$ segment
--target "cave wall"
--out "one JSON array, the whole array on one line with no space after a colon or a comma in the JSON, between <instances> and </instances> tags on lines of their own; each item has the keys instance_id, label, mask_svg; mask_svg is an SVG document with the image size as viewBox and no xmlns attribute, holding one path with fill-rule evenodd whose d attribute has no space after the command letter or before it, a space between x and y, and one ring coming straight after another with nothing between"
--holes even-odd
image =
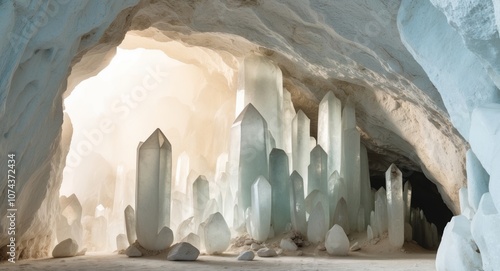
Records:
<instances>
[{"instance_id":1,"label":"cave wall","mask_svg":"<svg viewBox=\"0 0 500 271\"><path fill-rule=\"evenodd\" d=\"M9 38L0 41L0 116L1 154L15 152L18 170L16 187L18 211L17 232L18 249L25 258L46 255L52 244L53 215L57 210L57 200L68 137L62 134L62 99L78 82L95 74L108 62L127 31L159 41L176 40L189 46L205 47L219 53L228 66L236 67L233 59L253 53L266 55L278 64L283 72L285 86L291 93L296 108L304 110L315 127L318 102L331 89L344 103L350 100L356 107L358 124L363 142L380 159L372 162L373 167L385 168L392 161L407 168L423 171L437 186L446 203L454 213L458 212L458 189L466 183L464 158L468 145L468 116L476 106L489 101L497 101L498 89L497 55L498 25L495 20L493 1L468 1L480 5L481 9L473 9L450 0L414 1L351 0L329 1L174 1L72 1L58 0L44 2L36 1L2 2L0 6L0 33ZM6 165L0 169L2 175L0 202L0 244L3 250L7 242L6 227ZM476 24L468 15L478 11L488 24ZM460 70L461 65L476 65L473 71Z\"/></svg>"}]
</instances>

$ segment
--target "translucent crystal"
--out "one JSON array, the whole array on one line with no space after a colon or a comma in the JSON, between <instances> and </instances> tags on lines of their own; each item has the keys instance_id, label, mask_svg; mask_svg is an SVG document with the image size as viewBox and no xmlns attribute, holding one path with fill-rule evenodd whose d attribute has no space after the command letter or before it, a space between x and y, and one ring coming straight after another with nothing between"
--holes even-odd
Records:
<instances>
[{"instance_id":1,"label":"translucent crystal","mask_svg":"<svg viewBox=\"0 0 500 271\"><path fill-rule=\"evenodd\" d=\"M290 92L284 88L283 93L283 140L284 138L283 146L283 150L287 153L289 160L289 169L293 169L292 154L292 121L296 114L296 112L292 101Z\"/></svg>"},{"instance_id":2,"label":"translucent crystal","mask_svg":"<svg viewBox=\"0 0 500 271\"><path fill-rule=\"evenodd\" d=\"M205 209L203 213L202 220L203 221L207 220L209 216L215 213L219 212L218 204L216 200L214 199L210 199L207 203Z\"/></svg>"},{"instance_id":3,"label":"translucent crystal","mask_svg":"<svg viewBox=\"0 0 500 271\"><path fill-rule=\"evenodd\" d=\"M301 175L297 171L293 171L290 177L290 183L291 187L290 192L290 200L291 216L292 228L296 231L304 235L305 235L307 230L306 217L306 208L304 200L304 194L303 181Z\"/></svg>"},{"instance_id":4,"label":"translucent crystal","mask_svg":"<svg viewBox=\"0 0 500 271\"><path fill-rule=\"evenodd\" d=\"M102 216L96 217L93 221L91 229L91 233L93 248L94 251L101 251L106 250L107 246L107 228L108 224L107 219Z\"/></svg>"},{"instance_id":5,"label":"translucent crystal","mask_svg":"<svg viewBox=\"0 0 500 271\"><path fill-rule=\"evenodd\" d=\"M319 243L324 241L327 230L326 223L325 211L321 202L318 202L313 209L312 213L310 214L307 226L307 234L308 240L312 243Z\"/></svg>"},{"instance_id":6,"label":"translucent crystal","mask_svg":"<svg viewBox=\"0 0 500 271\"><path fill-rule=\"evenodd\" d=\"M402 178L402 174L400 170L393 163L386 172L387 202L388 224L389 241L393 246L397 247L401 247L404 243L404 208Z\"/></svg>"},{"instance_id":7,"label":"translucent crystal","mask_svg":"<svg viewBox=\"0 0 500 271\"><path fill-rule=\"evenodd\" d=\"M328 253L328 254L338 256L343 256L347 255L349 251L349 247L350 243L348 238L342 227L338 225L334 225L326 234L325 247Z\"/></svg>"},{"instance_id":8,"label":"translucent crystal","mask_svg":"<svg viewBox=\"0 0 500 271\"><path fill-rule=\"evenodd\" d=\"M269 181L272 188L272 224L276 235L284 232L287 224L291 222L290 213L290 193L289 170L288 166L289 166L287 154L282 149L273 149L270 154L269 159Z\"/></svg>"},{"instance_id":9,"label":"translucent crystal","mask_svg":"<svg viewBox=\"0 0 500 271\"><path fill-rule=\"evenodd\" d=\"M373 232L373 237L376 237L380 235L378 227L378 220L375 214L375 211L371 211L370 216L370 222L371 228Z\"/></svg>"},{"instance_id":10,"label":"translucent crystal","mask_svg":"<svg viewBox=\"0 0 500 271\"><path fill-rule=\"evenodd\" d=\"M188 234L188 235L181 240L181 242L185 242L189 243L193 246L197 248L199 251L200 247L200 238L197 234L191 233Z\"/></svg>"},{"instance_id":11,"label":"translucent crystal","mask_svg":"<svg viewBox=\"0 0 500 271\"><path fill-rule=\"evenodd\" d=\"M343 147L343 158L342 163L343 175L347 188L347 198L346 198L348 209L351 228L356 228L357 219L357 215L360 205L361 188L360 185L360 133L354 128L343 130L343 137L342 141Z\"/></svg>"},{"instance_id":12,"label":"translucent crystal","mask_svg":"<svg viewBox=\"0 0 500 271\"><path fill-rule=\"evenodd\" d=\"M302 178L304 187L304 194L307 194L308 184L308 166L310 163L310 121L308 117L304 114L302 110L299 110L296 115L292 121L292 138L293 170L297 171Z\"/></svg>"},{"instance_id":13,"label":"translucent crystal","mask_svg":"<svg viewBox=\"0 0 500 271\"><path fill-rule=\"evenodd\" d=\"M319 190L322 193L326 195L328 190L328 177L327 173L328 169L328 157L326 153L320 145L316 145L316 146L310 153L310 164L308 167L308 194L315 190ZM326 208L329 205L325 205Z\"/></svg>"},{"instance_id":14,"label":"translucent crystal","mask_svg":"<svg viewBox=\"0 0 500 271\"><path fill-rule=\"evenodd\" d=\"M221 213L217 212L208 217L203 228L204 233L203 237L206 251L209 254L220 254L224 252L228 248L230 243L231 235L229 228L224 218Z\"/></svg>"},{"instance_id":15,"label":"translucent crystal","mask_svg":"<svg viewBox=\"0 0 500 271\"><path fill-rule=\"evenodd\" d=\"M266 149L267 135L267 126L266 122L262 116L252 104L248 104L238 117L234 122L231 131L231 145L229 159L230 166L229 170L230 176L231 188L235 195L238 190L238 204L243 211L251 205L251 197L250 193L253 182L260 176L268 177L268 153ZM235 181L237 185L235 190L234 187Z\"/></svg>"},{"instance_id":16,"label":"translucent crystal","mask_svg":"<svg viewBox=\"0 0 500 271\"><path fill-rule=\"evenodd\" d=\"M195 225L199 225L203 220L203 214L209 200L209 185L208 181L204 175L200 175L193 184L193 198L194 216L194 220Z\"/></svg>"},{"instance_id":17,"label":"translucent crystal","mask_svg":"<svg viewBox=\"0 0 500 271\"><path fill-rule=\"evenodd\" d=\"M411 184L408 180L404 185L403 193L404 207L404 222L406 223L410 223L411 204L412 194L412 189Z\"/></svg>"},{"instance_id":18,"label":"translucent crystal","mask_svg":"<svg viewBox=\"0 0 500 271\"><path fill-rule=\"evenodd\" d=\"M500 237L498 234L498 227L500 224L500 215L494 204L493 200L490 193L485 193L481 199L476 213L471 224L471 233L479 249L483 264L483 270L496 270L500 265L500 259L498 256L500 252Z\"/></svg>"},{"instance_id":19,"label":"translucent crystal","mask_svg":"<svg viewBox=\"0 0 500 271\"><path fill-rule=\"evenodd\" d=\"M309 215L312 215L318 203L321 203L323 207L322 210L324 211L325 225L325 230L327 230L329 226L329 220L330 222L329 213L329 201L327 196L323 193L318 190L314 190L306 197L305 202L306 210Z\"/></svg>"},{"instance_id":20,"label":"translucent crystal","mask_svg":"<svg viewBox=\"0 0 500 271\"><path fill-rule=\"evenodd\" d=\"M477 210L480 201L483 194L489 191L489 184L490 176L485 170L482 165L473 152L472 149L469 149L466 154L466 167L467 177L468 195L469 205L475 210Z\"/></svg>"},{"instance_id":21,"label":"translucent crystal","mask_svg":"<svg viewBox=\"0 0 500 271\"><path fill-rule=\"evenodd\" d=\"M347 197L347 189L343 178L340 177L339 172L335 171L330 175L328 182L328 189L330 220L330 226L334 225L333 219L337 204L341 198L344 198L344 202Z\"/></svg>"},{"instance_id":22,"label":"translucent crystal","mask_svg":"<svg viewBox=\"0 0 500 271\"><path fill-rule=\"evenodd\" d=\"M156 129L153 133L144 143L140 143L138 147L137 177L136 190L136 224L137 240L144 248L152 250L161 250L170 246L173 241L172 231L166 227L170 227L170 205L171 193L172 163L172 154L171 145L160 129Z\"/></svg>"},{"instance_id":23,"label":"translucent crystal","mask_svg":"<svg viewBox=\"0 0 500 271\"><path fill-rule=\"evenodd\" d=\"M364 211L364 221L369 222L370 217L370 213L374 208L374 200L372 195L370 177L368 156L366 147L362 144L360 144L360 171L361 169L360 176L360 205Z\"/></svg>"},{"instance_id":24,"label":"translucent crystal","mask_svg":"<svg viewBox=\"0 0 500 271\"><path fill-rule=\"evenodd\" d=\"M250 56L245 58L239 69L236 112L237 116L241 112L243 108L249 104L253 104L262 115L268 124L271 133L276 141L276 147L283 148L283 129L282 125L283 99L283 90L282 73L278 66L266 57L256 56Z\"/></svg>"},{"instance_id":25,"label":"translucent crystal","mask_svg":"<svg viewBox=\"0 0 500 271\"><path fill-rule=\"evenodd\" d=\"M367 225L367 241L369 241L373 239L374 237L373 231L371 226L369 225Z\"/></svg>"},{"instance_id":26,"label":"translucent crystal","mask_svg":"<svg viewBox=\"0 0 500 271\"><path fill-rule=\"evenodd\" d=\"M335 225L336 224L341 226L344 230L346 234L350 234L350 226L348 212L348 208L346 202L344 198L341 198L336 205L336 209L334 213L333 220L333 224Z\"/></svg>"},{"instance_id":27,"label":"translucent crystal","mask_svg":"<svg viewBox=\"0 0 500 271\"><path fill-rule=\"evenodd\" d=\"M387 207L386 190L382 187L376 192L375 199L375 212L378 235L381 235L388 230L388 222Z\"/></svg>"},{"instance_id":28,"label":"translucent crystal","mask_svg":"<svg viewBox=\"0 0 500 271\"><path fill-rule=\"evenodd\" d=\"M57 220L56 225L56 234L58 241L62 241L70 238L74 240L79 246L83 246L83 228L81 220L82 218L82 207L76 195L73 194L66 198L63 195L60 199L60 207L62 211Z\"/></svg>"},{"instance_id":29,"label":"translucent crystal","mask_svg":"<svg viewBox=\"0 0 500 271\"><path fill-rule=\"evenodd\" d=\"M341 118L342 108L340 100L336 98L332 91L329 91L323 98L319 105L318 120L318 144L324 149L328 156L328 169L327 176L330 176L335 170L340 172L341 168L341 145L342 135Z\"/></svg>"},{"instance_id":30,"label":"translucent crystal","mask_svg":"<svg viewBox=\"0 0 500 271\"><path fill-rule=\"evenodd\" d=\"M136 231L136 221L134 209L129 205L124 209L125 223L126 233L129 244L130 245L131 245L137 240Z\"/></svg>"},{"instance_id":31,"label":"translucent crystal","mask_svg":"<svg viewBox=\"0 0 500 271\"><path fill-rule=\"evenodd\" d=\"M187 179L189 174L190 168L190 162L188 154L186 152L182 152L179 156L177 160L177 164L175 177L175 181L174 190L184 193L184 194L187 193L186 189Z\"/></svg>"},{"instance_id":32,"label":"translucent crystal","mask_svg":"<svg viewBox=\"0 0 500 271\"><path fill-rule=\"evenodd\" d=\"M253 184L251 188L251 194L252 198L251 205L251 217L252 225L251 232L254 239L260 242L264 241L268 238L271 222L271 217L272 195L271 186L265 177L259 176Z\"/></svg>"}]
</instances>

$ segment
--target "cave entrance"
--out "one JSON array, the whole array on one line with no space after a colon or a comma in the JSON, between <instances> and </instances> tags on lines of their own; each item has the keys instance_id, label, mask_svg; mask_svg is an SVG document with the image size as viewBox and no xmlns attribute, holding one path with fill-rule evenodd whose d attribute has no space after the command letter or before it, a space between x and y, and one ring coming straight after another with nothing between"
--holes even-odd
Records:
<instances>
[{"instance_id":1,"label":"cave entrance","mask_svg":"<svg viewBox=\"0 0 500 271\"><path fill-rule=\"evenodd\" d=\"M236 92L232 80L233 70L226 65L215 52L195 47L186 47L175 41L158 43L128 34L108 66L93 77L81 82L64 101L65 111L64 129L73 131L60 191L62 208L69 206L74 193L81 205L83 229L71 229L69 221L58 219L58 226L67 230L58 230L58 242L66 239L72 230L78 232L80 247L85 247L91 251L116 251L116 235L125 233L123 212L127 205L135 206L135 180L137 144L146 139L157 127L162 130L172 145L173 170L177 169L177 159L189 156L191 172L183 172L178 178L191 178L203 173L212 181L218 156L227 149L229 130L234 118ZM67 217L73 217L78 208L72 207L60 211ZM147 45L149 49L139 48L138 44ZM181 216L190 214L180 211Z\"/></svg>"}]
</instances>

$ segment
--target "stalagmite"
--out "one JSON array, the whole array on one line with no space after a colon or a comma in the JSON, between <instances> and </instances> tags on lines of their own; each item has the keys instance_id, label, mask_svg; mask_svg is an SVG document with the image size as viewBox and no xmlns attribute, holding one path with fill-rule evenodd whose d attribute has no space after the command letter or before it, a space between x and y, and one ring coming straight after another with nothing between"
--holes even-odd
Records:
<instances>
[{"instance_id":1,"label":"stalagmite","mask_svg":"<svg viewBox=\"0 0 500 271\"><path fill-rule=\"evenodd\" d=\"M229 167L231 190L235 195L238 190L238 206L244 210L250 206L251 202L251 198L250 193L252 184L259 176L268 177L268 153L266 149L267 135L267 124L262 116L252 104L248 104L238 117L234 122L231 131L231 144L229 158Z\"/></svg>"},{"instance_id":2,"label":"stalagmite","mask_svg":"<svg viewBox=\"0 0 500 271\"><path fill-rule=\"evenodd\" d=\"M289 178L291 187L290 190L290 200L291 218L292 226L293 230L302 234L305 235L307 230L306 217L306 209L304 196L303 179L297 171L293 171Z\"/></svg>"},{"instance_id":3,"label":"stalagmite","mask_svg":"<svg viewBox=\"0 0 500 271\"><path fill-rule=\"evenodd\" d=\"M171 145L160 129L156 129L153 133L144 143L140 143L138 147L137 168L136 199L136 224L137 240L144 248L152 250L161 250L170 246L173 241L173 236L172 231L168 228L170 225L170 206L171 192L172 162L172 154Z\"/></svg>"},{"instance_id":4,"label":"stalagmite","mask_svg":"<svg viewBox=\"0 0 500 271\"><path fill-rule=\"evenodd\" d=\"M299 110L294 118L292 122L292 132L293 170L297 171L302 178L304 187L304 193L307 194L308 184L308 166L310 163L310 119L306 116L302 110Z\"/></svg>"},{"instance_id":5,"label":"stalagmite","mask_svg":"<svg viewBox=\"0 0 500 271\"><path fill-rule=\"evenodd\" d=\"M336 97L332 91L328 91L320 103L318 115L318 144L324 149L328 156L328 167L327 176L330 176L335 170L340 172L341 168L341 145L342 135L341 116L342 108L340 100Z\"/></svg>"},{"instance_id":6,"label":"stalagmite","mask_svg":"<svg viewBox=\"0 0 500 271\"><path fill-rule=\"evenodd\" d=\"M403 197L402 174L400 170L393 163L386 172L387 202L388 226L389 240L392 245L396 247L401 247L404 243L404 204Z\"/></svg>"},{"instance_id":7,"label":"stalagmite","mask_svg":"<svg viewBox=\"0 0 500 271\"><path fill-rule=\"evenodd\" d=\"M285 152L280 149L273 149L270 154L269 159L269 181L271 185L272 193L272 223L275 234L280 234L284 232L287 224L291 222L290 213L290 188L288 162L288 158Z\"/></svg>"},{"instance_id":8,"label":"stalagmite","mask_svg":"<svg viewBox=\"0 0 500 271\"><path fill-rule=\"evenodd\" d=\"M251 188L251 194L252 198L251 205L251 217L252 225L251 232L254 239L261 242L266 240L268 238L271 222L271 217L272 195L271 186L265 177L259 176L253 184Z\"/></svg>"}]
</instances>

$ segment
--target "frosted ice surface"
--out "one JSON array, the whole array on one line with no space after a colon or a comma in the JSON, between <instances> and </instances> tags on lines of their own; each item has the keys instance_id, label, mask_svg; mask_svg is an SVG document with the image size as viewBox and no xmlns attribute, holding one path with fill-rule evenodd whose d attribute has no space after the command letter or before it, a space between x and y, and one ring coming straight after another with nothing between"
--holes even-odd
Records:
<instances>
[{"instance_id":1,"label":"frosted ice surface","mask_svg":"<svg viewBox=\"0 0 500 271\"><path fill-rule=\"evenodd\" d=\"M217 212L209 216L209 218L205 221L204 232L204 241L206 252L209 254L220 254L224 252L228 248L230 243L231 235L229 228L224 218L221 213Z\"/></svg>"},{"instance_id":2,"label":"frosted ice surface","mask_svg":"<svg viewBox=\"0 0 500 271\"><path fill-rule=\"evenodd\" d=\"M291 222L290 199L290 195L289 166L287 154L282 149L273 149L270 154L269 159L269 181L272 188L272 224L276 235L284 232L287 224Z\"/></svg>"},{"instance_id":3,"label":"frosted ice surface","mask_svg":"<svg viewBox=\"0 0 500 271\"><path fill-rule=\"evenodd\" d=\"M477 210L480 201L483 194L489 191L489 180L490 176L485 170L476 156L470 148L466 154L466 164L467 180L468 194L469 206L476 210Z\"/></svg>"},{"instance_id":4,"label":"frosted ice surface","mask_svg":"<svg viewBox=\"0 0 500 271\"><path fill-rule=\"evenodd\" d=\"M484 270L497 270L500 265L500 236L498 233L500 222L500 215L494 204L490 193L485 193L482 197L476 213L471 224L471 233L480 251Z\"/></svg>"},{"instance_id":5,"label":"frosted ice surface","mask_svg":"<svg viewBox=\"0 0 500 271\"><path fill-rule=\"evenodd\" d=\"M297 171L293 171L290 177L290 183L291 187L290 192L290 199L291 217L292 227L295 231L299 232L305 236L307 230L306 217L306 209L304 196L303 181L301 175Z\"/></svg>"},{"instance_id":6,"label":"frosted ice surface","mask_svg":"<svg viewBox=\"0 0 500 271\"><path fill-rule=\"evenodd\" d=\"M307 237L310 242L316 244L324 241L327 230L326 224L327 225L324 208L322 202L318 202L313 209L311 214L310 214L307 226Z\"/></svg>"},{"instance_id":7,"label":"frosted ice surface","mask_svg":"<svg viewBox=\"0 0 500 271\"><path fill-rule=\"evenodd\" d=\"M470 221L464 216L460 215L452 218L452 219L447 225L444 230L440 245L437 251L436 262L436 267L437 271L458 271L483 270L482 267L481 255L472 237L470 227Z\"/></svg>"},{"instance_id":8,"label":"frosted ice surface","mask_svg":"<svg viewBox=\"0 0 500 271\"><path fill-rule=\"evenodd\" d=\"M325 246L328 254L338 256L344 256L348 254L350 245L349 240L346 234L341 226L336 224L326 233Z\"/></svg>"},{"instance_id":9,"label":"frosted ice surface","mask_svg":"<svg viewBox=\"0 0 500 271\"><path fill-rule=\"evenodd\" d=\"M404 204L403 195L402 174L400 170L393 163L386 172L387 204L389 242L396 247L402 247L404 243L404 210L405 206Z\"/></svg>"},{"instance_id":10,"label":"frosted ice surface","mask_svg":"<svg viewBox=\"0 0 500 271\"><path fill-rule=\"evenodd\" d=\"M304 187L304 194L307 194L308 184L308 166L310 163L310 119L306 116L302 110L299 110L295 116L292 121L292 138L293 170L297 171L302 178Z\"/></svg>"},{"instance_id":11,"label":"frosted ice surface","mask_svg":"<svg viewBox=\"0 0 500 271\"><path fill-rule=\"evenodd\" d=\"M172 154L171 145L160 129L156 129L146 141L138 146L137 167L136 196L136 226L137 240L144 248L152 250L161 250L170 246L169 242L168 230L172 234L170 229L164 231L164 227L170 227L170 207L171 193L172 163Z\"/></svg>"},{"instance_id":12,"label":"frosted ice surface","mask_svg":"<svg viewBox=\"0 0 500 271\"><path fill-rule=\"evenodd\" d=\"M500 153L500 143L498 131L500 130L500 104L488 104L477 107L473 111L471 117L471 124L469 138L469 142L474 153L486 171L491 174L493 169L497 167L493 161L495 154Z\"/></svg>"},{"instance_id":13,"label":"frosted ice surface","mask_svg":"<svg viewBox=\"0 0 500 271\"><path fill-rule=\"evenodd\" d=\"M252 237L256 240L261 242L267 240L269 233L271 222L272 191L271 186L265 177L259 176L252 185L251 190L251 194L252 198L251 205Z\"/></svg>"},{"instance_id":14,"label":"frosted ice surface","mask_svg":"<svg viewBox=\"0 0 500 271\"><path fill-rule=\"evenodd\" d=\"M462 213L469 208L468 191L467 187L461 187L459 190L459 195L460 209Z\"/></svg>"}]
</instances>

